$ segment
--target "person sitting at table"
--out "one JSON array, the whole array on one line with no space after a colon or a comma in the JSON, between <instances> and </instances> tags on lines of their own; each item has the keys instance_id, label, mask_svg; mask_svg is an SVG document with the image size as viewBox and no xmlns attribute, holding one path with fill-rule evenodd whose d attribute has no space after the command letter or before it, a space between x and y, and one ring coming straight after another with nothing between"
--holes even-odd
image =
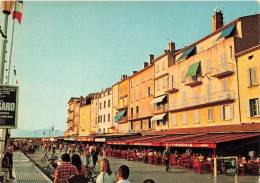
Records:
<instances>
[{"instance_id":1,"label":"person sitting at table","mask_svg":"<svg viewBox=\"0 0 260 183\"><path fill-rule=\"evenodd\" d=\"M247 163L245 159L245 157L241 157L241 155L239 155L238 158L238 163L240 167L242 167Z\"/></svg>"},{"instance_id":2,"label":"person sitting at table","mask_svg":"<svg viewBox=\"0 0 260 183\"><path fill-rule=\"evenodd\" d=\"M199 161L203 161L204 160L204 156L200 153L199 158L198 156Z\"/></svg>"}]
</instances>

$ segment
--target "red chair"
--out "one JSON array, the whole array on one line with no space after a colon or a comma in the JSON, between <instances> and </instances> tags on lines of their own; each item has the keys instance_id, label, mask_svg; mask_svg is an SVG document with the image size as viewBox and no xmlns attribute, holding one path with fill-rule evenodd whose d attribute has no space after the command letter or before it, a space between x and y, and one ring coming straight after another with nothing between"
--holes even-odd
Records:
<instances>
[{"instance_id":1,"label":"red chair","mask_svg":"<svg viewBox=\"0 0 260 183\"><path fill-rule=\"evenodd\" d=\"M133 154L131 153L129 154L127 154L127 161L134 160L133 158Z\"/></svg>"},{"instance_id":2,"label":"red chair","mask_svg":"<svg viewBox=\"0 0 260 183\"><path fill-rule=\"evenodd\" d=\"M126 159L126 152L125 151L121 151L121 157L124 159Z\"/></svg>"},{"instance_id":3,"label":"red chair","mask_svg":"<svg viewBox=\"0 0 260 183\"><path fill-rule=\"evenodd\" d=\"M240 172L243 177L245 174L245 164L244 163L242 164L238 164L238 175L240 175Z\"/></svg>"},{"instance_id":4,"label":"red chair","mask_svg":"<svg viewBox=\"0 0 260 183\"><path fill-rule=\"evenodd\" d=\"M111 156L113 159L113 157L116 158L116 153L113 149Z\"/></svg>"},{"instance_id":5,"label":"red chair","mask_svg":"<svg viewBox=\"0 0 260 183\"><path fill-rule=\"evenodd\" d=\"M178 163L175 157L171 157L170 162L170 166L172 166L177 167L178 165Z\"/></svg>"},{"instance_id":6,"label":"red chair","mask_svg":"<svg viewBox=\"0 0 260 183\"><path fill-rule=\"evenodd\" d=\"M203 173L201 172L206 173L206 170L204 165L203 162L197 161L195 161L194 164L194 171L195 173L199 172L199 174Z\"/></svg>"}]
</instances>

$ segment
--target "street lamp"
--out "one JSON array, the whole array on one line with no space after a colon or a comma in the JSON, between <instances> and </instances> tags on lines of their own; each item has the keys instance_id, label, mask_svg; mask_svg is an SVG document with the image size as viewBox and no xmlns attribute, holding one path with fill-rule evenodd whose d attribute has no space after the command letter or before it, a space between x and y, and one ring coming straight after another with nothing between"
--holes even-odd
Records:
<instances>
[{"instance_id":1,"label":"street lamp","mask_svg":"<svg viewBox=\"0 0 260 183\"><path fill-rule=\"evenodd\" d=\"M8 14L9 16L11 12L15 3L15 1L7 1L3 0L5 1L1 1L2 13L4 14L4 18L3 33L4 36L7 36L8 18ZM4 74L5 60L6 46L7 40L5 37L2 41L2 46L1 65L0 84L3 85L4 83Z\"/></svg>"}]
</instances>

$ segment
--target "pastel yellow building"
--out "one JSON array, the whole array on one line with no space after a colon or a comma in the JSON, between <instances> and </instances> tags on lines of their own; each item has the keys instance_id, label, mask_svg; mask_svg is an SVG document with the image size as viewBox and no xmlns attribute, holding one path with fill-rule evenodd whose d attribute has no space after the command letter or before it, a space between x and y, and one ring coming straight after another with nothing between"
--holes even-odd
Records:
<instances>
[{"instance_id":1,"label":"pastel yellow building","mask_svg":"<svg viewBox=\"0 0 260 183\"><path fill-rule=\"evenodd\" d=\"M252 34L259 40L259 24L258 29L254 27L259 21L259 16L255 15L246 17L239 18L223 26L223 19L221 26L221 21L216 23L215 21L223 17L221 12L215 12L213 19L213 32L205 37L175 53L175 63L169 67L169 109L169 128L177 128L194 127L236 124L240 124L239 98L237 74L235 54L248 47L255 46L257 42L248 38Z\"/></svg>"},{"instance_id":2,"label":"pastel yellow building","mask_svg":"<svg viewBox=\"0 0 260 183\"><path fill-rule=\"evenodd\" d=\"M128 109L129 109L128 113L130 124L130 132L139 132L143 131L150 130L153 128L151 119L152 115L152 113L150 103L153 99L154 91L154 69L153 62L154 56L150 54L149 65L146 61L143 66L143 69L138 72L134 71L133 75L129 78L130 80L130 100Z\"/></svg>"},{"instance_id":3,"label":"pastel yellow building","mask_svg":"<svg viewBox=\"0 0 260 183\"><path fill-rule=\"evenodd\" d=\"M71 97L71 98L68 103L69 107L67 111L68 113L68 117L66 123L67 123L67 127L68 127L66 131L64 132L64 136L70 136L74 135L74 130L75 126L74 123L75 111L74 113L75 109L75 105L76 101L80 98Z\"/></svg>"},{"instance_id":4,"label":"pastel yellow building","mask_svg":"<svg viewBox=\"0 0 260 183\"><path fill-rule=\"evenodd\" d=\"M174 64L174 59L173 55L175 51L175 44L171 42L171 43L168 44L168 50L165 50L163 55L160 56L153 61L154 65L154 99L150 102L153 115L154 116L150 119L154 124L154 129L157 130L167 129L169 128L168 117L168 96L167 92L169 89L169 76L168 67Z\"/></svg>"},{"instance_id":5,"label":"pastel yellow building","mask_svg":"<svg viewBox=\"0 0 260 183\"><path fill-rule=\"evenodd\" d=\"M112 88L112 101L113 99L112 105L113 103L112 108L112 116L113 124L114 128L109 129L109 133L117 133L118 131L118 123L115 122L115 117L118 111L119 105L119 94L118 90L119 92L118 86L120 85L117 83L113 85Z\"/></svg>"},{"instance_id":6,"label":"pastel yellow building","mask_svg":"<svg viewBox=\"0 0 260 183\"><path fill-rule=\"evenodd\" d=\"M93 134L98 133L98 114L99 110L98 105L99 103L100 93L95 93L94 92L93 97L91 101L91 114L90 118L91 116L90 130L90 134Z\"/></svg>"},{"instance_id":7,"label":"pastel yellow building","mask_svg":"<svg viewBox=\"0 0 260 183\"><path fill-rule=\"evenodd\" d=\"M239 84L239 92L241 120L242 123L259 123L260 121L260 88L259 84L260 80L260 45L256 45L258 46L253 47L241 52L236 54L238 72Z\"/></svg>"},{"instance_id":8,"label":"pastel yellow building","mask_svg":"<svg viewBox=\"0 0 260 183\"><path fill-rule=\"evenodd\" d=\"M118 90L119 94L118 107L117 109L118 111L115 117L115 123L118 123L118 132L121 133L127 133L129 130L128 115L129 97L129 79L126 75L122 75L121 77L121 81L119 82L118 83Z\"/></svg>"}]
</instances>

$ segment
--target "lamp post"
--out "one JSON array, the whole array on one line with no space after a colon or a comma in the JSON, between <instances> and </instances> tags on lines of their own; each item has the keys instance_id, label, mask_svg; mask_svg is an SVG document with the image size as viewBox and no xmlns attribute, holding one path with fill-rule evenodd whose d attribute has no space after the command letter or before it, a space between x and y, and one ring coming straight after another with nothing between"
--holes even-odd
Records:
<instances>
[{"instance_id":1,"label":"lamp post","mask_svg":"<svg viewBox=\"0 0 260 183\"><path fill-rule=\"evenodd\" d=\"M4 85L4 75L5 63L6 49L7 37L6 39L7 34L8 20L8 15L10 15L12 10L15 3L15 1L7 1L3 0L5 1L1 1L2 13L4 14L3 18L4 17L3 31L3 35L5 36L2 41L1 51L2 49L1 58L0 81L0 85ZM1 132L2 132L1 137L1 142L0 153L3 154L4 146L5 133L5 129L2 129ZM0 159L0 163L2 164L2 156ZM0 167L0 173L1 171L1 165Z\"/></svg>"}]
</instances>

